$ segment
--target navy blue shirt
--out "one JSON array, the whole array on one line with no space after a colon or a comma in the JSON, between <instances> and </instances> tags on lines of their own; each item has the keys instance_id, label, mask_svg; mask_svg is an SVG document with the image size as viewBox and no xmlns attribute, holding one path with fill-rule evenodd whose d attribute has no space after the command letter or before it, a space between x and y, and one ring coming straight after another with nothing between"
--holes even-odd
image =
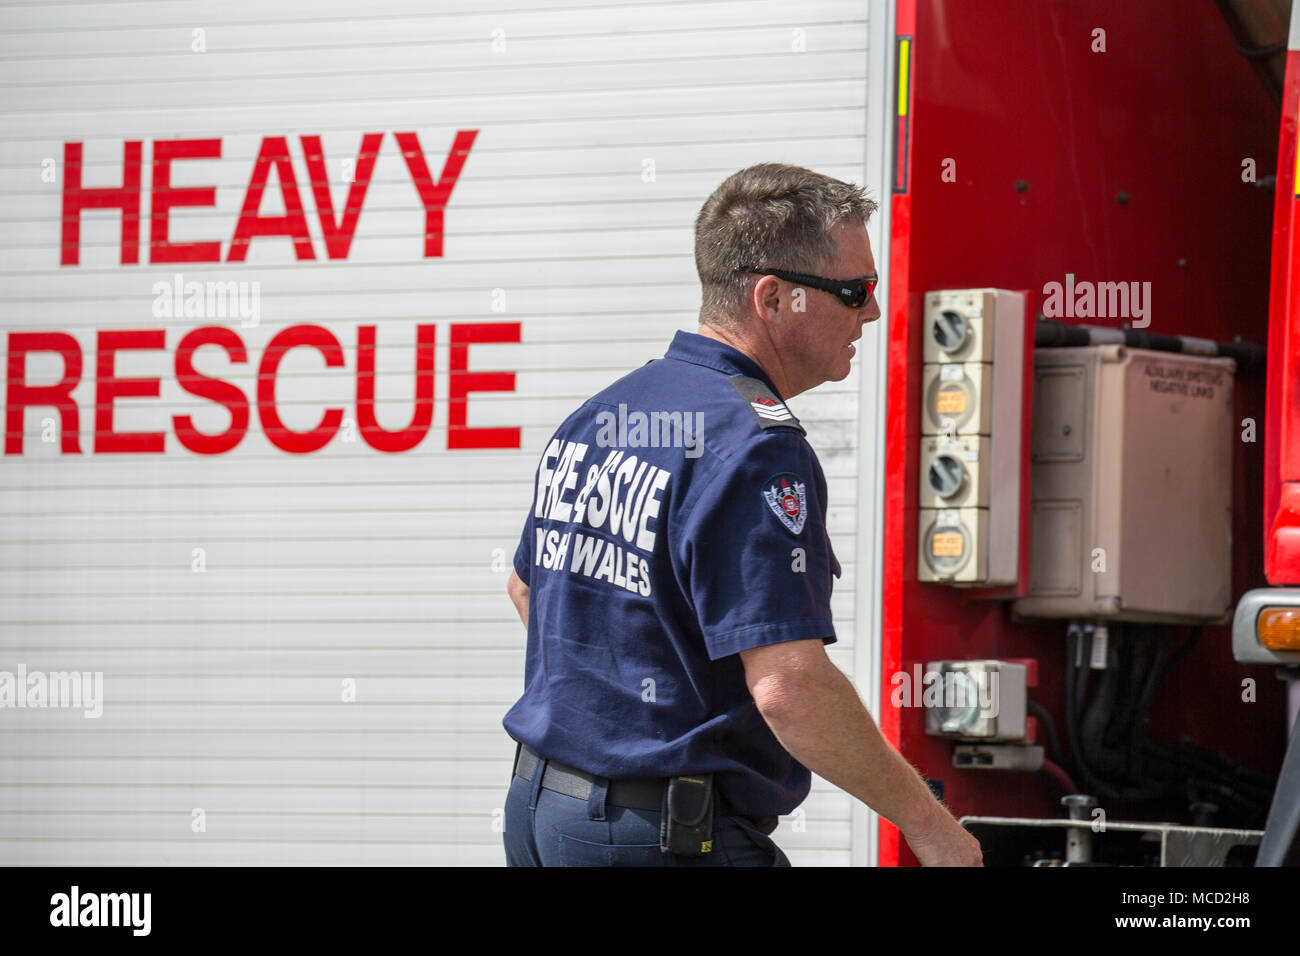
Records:
<instances>
[{"instance_id":1,"label":"navy blue shirt","mask_svg":"<svg viewBox=\"0 0 1300 956\"><path fill-rule=\"evenodd\" d=\"M535 474L533 501L514 560L515 572L530 589L525 691L502 722L510 735L550 759L607 777L657 777L714 772L717 787L736 812L757 816L789 813L807 797L811 774L781 746L759 713L746 683L739 651L812 637L834 642L830 603L833 576L841 574L826 531L826 481L801 427L758 364L734 348L697 334L678 332L664 358L647 363L588 400L565 420L548 443Z\"/></svg>"}]
</instances>

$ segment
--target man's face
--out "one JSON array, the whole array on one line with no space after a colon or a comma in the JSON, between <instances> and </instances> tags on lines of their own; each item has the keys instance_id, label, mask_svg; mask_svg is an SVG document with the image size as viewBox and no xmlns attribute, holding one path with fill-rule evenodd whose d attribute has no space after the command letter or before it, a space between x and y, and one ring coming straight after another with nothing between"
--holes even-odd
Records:
<instances>
[{"instance_id":1,"label":"man's face","mask_svg":"<svg viewBox=\"0 0 1300 956\"><path fill-rule=\"evenodd\" d=\"M803 292L803 312L794 311L799 299L782 299L784 326L780 351L789 384L797 391L803 391L827 381L840 381L847 377L856 348L852 343L861 336L865 324L879 318L881 314L875 294L859 309L849 308L830 292L804 287ZM829 278L842 279L866 277L877 273L864 222L839 224L831 230L838 256L820 275ZM788 290L797 283L783 283Z\"/></svg>"}]
</instances>

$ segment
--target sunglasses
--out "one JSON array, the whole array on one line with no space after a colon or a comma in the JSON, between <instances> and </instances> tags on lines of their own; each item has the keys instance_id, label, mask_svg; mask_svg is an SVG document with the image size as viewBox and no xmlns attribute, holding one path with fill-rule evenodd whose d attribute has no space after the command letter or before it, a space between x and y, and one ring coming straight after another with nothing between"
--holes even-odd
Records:
<instances>
[{"instance_id":1,"label":"sunglasses","mask_svg":"<svg viewBox=\"0 0 1300 956\"><path fill-rule=\"evenodd\" d=\"M772 275L782 279L831 293L837 297L845 306L855 309L862 308L870 299L879 280L877 276L849 279L833 279L782 270L745 268L740 271L752 274L765 275Z\"/></svg>"}]
</instances>

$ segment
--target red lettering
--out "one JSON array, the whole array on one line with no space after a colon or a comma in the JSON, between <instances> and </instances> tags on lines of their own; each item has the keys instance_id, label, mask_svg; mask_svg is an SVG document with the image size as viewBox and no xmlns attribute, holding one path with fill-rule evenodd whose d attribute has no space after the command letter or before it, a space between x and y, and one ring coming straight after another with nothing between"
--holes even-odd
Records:
<instances>
[{"instance_id":1,"label":"red lettering","mask_svg":"<svg viewBox=\"0 0 1300 956\"><path fill-rule=\"evenodd\" d=\"M315 253L286 136L264 137L255 161L225 261L245 262L253 238L284 236L292 240L296 260L315 260ZM80 225L83 210L121 209L120 263L139 264L142 191L142 141L123 142L123 181L121 186L83 187L83 143L65 141L60 264L80 264ZM153 145L148 261L152 263L221 262L221 243L216 240L180 242L170 241L170 212L177 207L216 207L216 186L177 188L170 181L173 161L222 158L221 138L158 140ZM364 133L344 206L336 217L321 136L301 135L300 139L328 259L348 258L385 133ZM416 132L394 133L425 213L423 257L438 258L444 255L444 213L479 131L457 129L438 178L434 178ZM259 210L273 171L277 177L285 214L262 217Z\"/></svg>"},{"instance_id":2,"label":"red lettering","mask_svg":"<svg viewBox=\"0 0 1300 956\"><path fill-rule=\"evenodd\" d=\"M31 333L11 332L8 337L5 433L5 454L23 454L24 411L29 407L48 406L56 408L60 416L61 454L80 454L79 439L79 410L71 394L80 381L82 370L82 352L75 338L64 332L41 332ZM26 384L26 355L35 351L57 352L63 356L64 371L60 382L51 385L35 386Z\"/></svg>"},{"instance_id":3,"label":"red lettering","mask_svg":"<svg viewBox=\"0 0 1300 956\"><path fill-rule=\"evenodd\" d=\"M257 400L259 417L268 439L277 447L287 452L301 454L316 451L328 444L342 423L343 409L327 409L317 427L307 432L292 431L284 425L277 412L275 395L277 370L285 353L294 347L314 347L323 354L327 367L338 367L344 364L342 349L337 339L326 328L310 325L297 325L285 329L275 335L267 347L259 367Z\"/></svg>"},{"instance_id":4,"label":"red lettering","mask_svg":"<svg viewBox=\"0 0 1300 956\"><path fill-rule=\"evenodd\" d=\"M384 430L377 422L374 409L375 387L375 326L358 326L358 355L356 404L358 424L362 435L367 444L380 451L394 453L409 450L421 442L429 430L433 416L436 325L417 325L415 407L411 422L406 428L399 431Z\"/></svg>"},{"instance_id":5,"label":"red lettering","mask_svg":"<svg viewBox=\"0 0 1300 956\"><path fill-rule=\"evenodd\" d=\"M215 187L174 188L170 183L171 161L179 159L220 159L222 144L219 138L214 139L155 141L153 148L152 184L150 218L150 263L197 262L221 262L220 241L173 243L169 241L169 210L174 207L215 206Z\"/></svg>"},{"instance_id":6,"label":"red lettering","mask_svg":"<svg viewBox=\"0 0 1300 956\"><path fill-rule=\"evenodd\" d=\"M449 368L448 449L501 448L520 448L520 427L467 428L468 392L515 391L515 372L468 372L468 347L475 343L520 343L520 323L511 323L452 323L450 333Z\"/></svg>"},{"instance_id":7,"label":"red lettering","mask_svg":"<svg viewBox=\"0 0 1300 956\"><path fill-rule=\"evenodd\" d=\"M443 256L443 215L445 207L477 135L477 130L458 130L438 181L433 181L416 132L394 133L418 192L426 214L424 258L434 258Z\"/></svg>"},{"instance_id":8,"label":"red lettering","mask_svg":"<svg viewBox=\"0 0 1300 956\"><path fill-rule=\"evenodd\" d=\"M314 256L303 206L289 154L287 139L283 137L265 137L257 157L226 261L244 261L252 238L260 236L287 236L293 239L295 254L298 260L313 260ZM272 167L276 171L282 195L285 212L283 216L259 217L258 212Z\"/></svg>"},{"instance_id":9,"label":"red lettering","mask_svg":"<svg viewBox=\"0 0 1300 956\"><path fill-rule=\"evenodd\" d=\"M124 166L122 187L82 187L82 166L83 144L79 142L64 142L64 185L62 197L61 265L79 265L80 216L83 209L117 208L122 210L120 264L137 264L139 260L141 165L142 141L126 141L124 145Z\"/></svg>"},{"instance_id":10,"label":"red lettering","mask_svg":"<svg viewBox=\"0 0 1300 956\"><path fill-rule=\"evenodd\" d=\"M328 173L319 136L300 136L328 258L333 259L346 259L352 242L384 133L368 133L363 137L345 207L339 223L335 223Z\"/></svg>"},{"instance_id":11,"label":"red lettering","mask_svg":"<svg viewBox=\"0 0 1300 956\"><path fill-rule=\"evenodd\" d=\"M137 350L165 348L165 330L113 330L99 332L97 338L95 432L94 453L163 453L165 436L163 432L115 432L113 426L114 400L125 397L160 397L160 378L117 378L114 369L116 351L127 349Z\"/></svg>"},{"instance_id":12,"label":"red lettering","mask_svg":"<svg viewBox=\"0 0 1300 956\"><path fill-rule=\"evenodd\" d=\"M79 342L67 332L10 332L7 339L4 455L23 455L26 409L44 407L58 411L62 454L79 454L79 407L72 394L82 381L83 357ZM251 356L236 329L210 325L189 330L179 341L173 361L175 380L183 392L215 404L230 414L229 424L212 433L200 431L192 414L169 415L176 438L184 449L198 455L219 455L240 446L251 425L253 396L233 381L195 369L196 352L207 345L224 349L228 362L246 366ZM116 371L116 353L126 350L165 350L168 336L164 329L104 330L97 333L93 400L94 432L93 451L97 454L165 453L166 431L120 431L114 426L118 399L161 397L161 379L157 376L123 376ZM377 326L358 326L355 410L358 427L367 446L384 453L404 453L422 444L433 425L435 405L436 324L416 324L412 410L404 427L386 428L379 424L377 410ZM521 447L521 427L468 427L468 396L474 392L513 392L517 385L514 371L469 372L470 345L520 343L522 325L515 323L453 323L450 329L447 449L492 449ZM337 337L323 326L300 324L281 330L268 344L257 368L257 415L271 446L293 454L311 453L328 445L343 423L344 408L324 408L316 426L306 430L289 429L278 413L277 376L285 355L294 348L313 348L322 355L326 369L345 367L345 355ZM63 357L61 378L52 384L28 384L28 353L53 352Z\"/></svg>"},{"instance_id":13,"label":"red lettering","mask_svg":"<svg viewBox=\"0 0 1300 956\"><path fill-rule=\"evenodd\" d=\"M193 353L204 344L223 347L233 363L247 363L247 351L237 333L230 329L216 326L205 326L190 331L179 343L175 360L175 372L179 386L189 393L224 406L232 418L227 430L215 436L198 432L190 415L173 416L173 424L178 439L185 448L198 454L220 454L234 449L246 434L250 418L249 401L238 385L198 373L193 366Z\"/></svg>"}]
</instances>

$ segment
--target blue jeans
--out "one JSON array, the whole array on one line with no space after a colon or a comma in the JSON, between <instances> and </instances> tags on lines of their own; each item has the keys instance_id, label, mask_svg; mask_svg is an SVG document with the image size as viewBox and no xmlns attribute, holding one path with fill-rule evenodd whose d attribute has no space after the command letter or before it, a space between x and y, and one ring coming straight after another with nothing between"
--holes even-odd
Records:
<instances>
[{"instance_id":1,"label":"blue jeans","mask_svg":"<svg viewBox=\"0 0 1300 956\"><path fill-rule=\"evenodd\" d=\"M681 856L660 851L660 812L610 806L606 799L608 778L596 777L587 801L540 788L545 763L538 763L531 781L513 774L506 803L503 835L507 866L791 866L788 859L778 846L745 818L717 813L715 820L713 852L697 857Z\"/></svg>"}]
</instances>

